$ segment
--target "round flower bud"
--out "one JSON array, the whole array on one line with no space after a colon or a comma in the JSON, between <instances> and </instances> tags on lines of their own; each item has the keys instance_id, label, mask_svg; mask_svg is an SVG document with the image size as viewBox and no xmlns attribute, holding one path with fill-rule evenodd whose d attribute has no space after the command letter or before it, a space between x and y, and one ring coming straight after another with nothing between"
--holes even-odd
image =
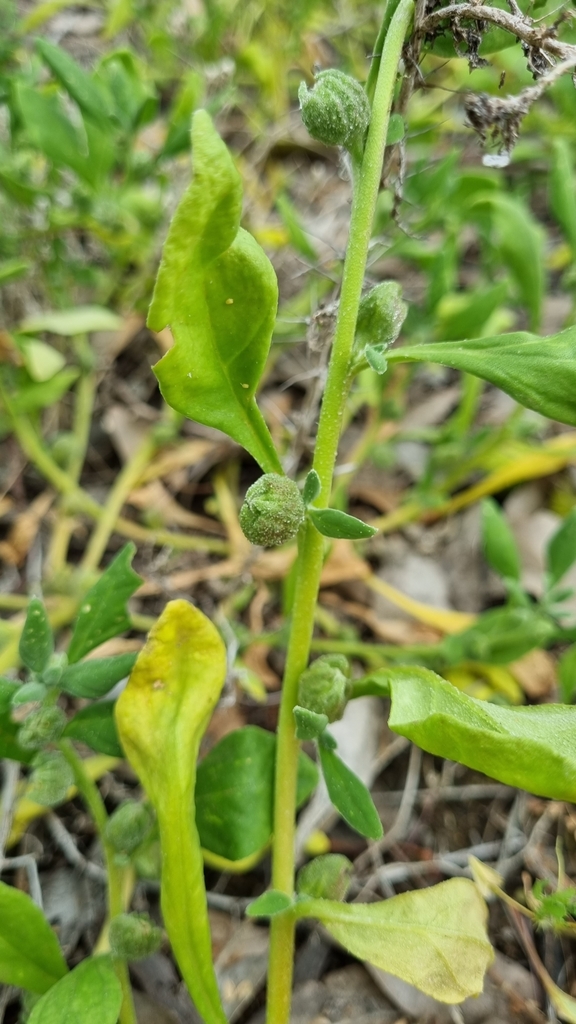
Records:
<instances>
[{"instance_id":1,"label":"round flower bud","mask_svg":"<svg viewBox=\"0 0 576 1024\"><path fill-rule=\"evenodd\" d=\"M343 855L335 854L327 854L313 859L298 872L296 887L298 894L318 898L342 901L347 895L353 872L353 866L350 860Z\"/></svg>"},{"instance_id":2,"label":"round flower bud","mask_svg":"<svg viewBox=\"0 0 576 1024\"><path fill-rule=\"evenodd\" d=\"M33 761L33 770L26 796L30 800L44 806L53 806L65 800L69 789L73 783L73 771L61 753L57 751L45 751L38 754Z\"/></svg>"},{"instance_id":3,"label":"round flower bud","mask_svg":"<svg viewBox=\"0 0 576 1024\"><path fill-rule=\"evenodd\" d=\"M387 346L393 343L398 336L408 311L407 305L403 302L401 285L394 281L385 281L377 285L362 297L359 309L356 328L356 343L362 346L371 345L382 345Z\"/></svg>"},{"instance_id":4,"label":"round flower bud","mask_svg":"<svg viewBox=\"0 0 576 1024\"><path fill-rule=\"evenodd\" d=\"M351 149L362 145L370 122L371 110L368 98L361 84L350 76L334 69L318 72L312 89L308 90L306 83L302 82L298 94L303 121L310 135L315 139L327 145L338 145Z\"/></svg>"},{"instance_id":5,"label":"round flower bud","mask_svg":"<svg viewBox=\"0 0 576 1024\"><path fill-rule=\"evenodd\" d=\"M287 477L276 474L265 474L248 489L239 517L241 527L245 535L252 543L266 547L278 546L290 540L295 536L305 519L305 507L297 484Z\"/></svg>"},{"instance_id":6,"label":"round flower bud","mask_svg":"<svg viewBox=\"0 0 576 1024\"><path fill-rule=\"evenodd\" d=\"M317 714L325 714L328 718L329 722L333 722L341 718L350 694L351 684L349 676L349 667L346 657L335 654L320 656L300 677L298 695L298 705Z\"/></svg>"},{"instance_id":7,"label":"round flower bud","mask_svg":"<svg viewBox=\"0 0 576 1024\"><path fill-rule=\"evenodd\" d=\"M58 706L44 706L30 713L19 730L18 739L20 746L27 750L40 750L48 744L55 741L61 736L67 721L65 713Z\"/></svg>"},{"instance_id":8,"label":"round flower bud","mask_svg":"<svg viewBox=\"0 0 576 1024\"><path fill-rule=\"evenodd\" d=\"M152 827L153 820L151 812L147 805L136 801L128 800L120 804L108 820L104 833L104 840L120 853L130 853L139 846Z\"/></svg>"},{"instance_id":9,"label":"round flower bud","mask_svg":"<svg viewBox=\"0 0 576 1024\"><path fill-rule=\"evenodd\" d=\"M148 914L144 913L123 913L111 919L109 930L109 941L112 954L116 959L131 961L142 959L154 953L160 946L162 939L162 930L153 924Z\"/></svg>"}]
</instances>

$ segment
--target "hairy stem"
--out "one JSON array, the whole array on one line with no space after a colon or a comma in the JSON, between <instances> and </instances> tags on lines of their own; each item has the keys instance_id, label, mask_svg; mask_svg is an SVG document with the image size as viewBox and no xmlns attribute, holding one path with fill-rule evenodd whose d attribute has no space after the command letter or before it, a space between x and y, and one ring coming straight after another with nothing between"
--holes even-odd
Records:
<instances>
[{"instance_id":1,"label":"hairy stem","mask_svg":"<svg viewBox=\"0 0 576 1024\"><path fill-rule=\"evenodd\" d=\"M350 376L350 366L376 202L378 193L390 111L401 52L413 11L413 0L401 0L391 21L384 44L374 96L373 112L362 163L355 183L348 248L344 267L340 305L320 418L313 466L320 478L321 488L318 504L326 506L330 498L333 474ZM297 698L298 680L308 662L324 549L323 539L309 521L301 532L292 620L278 726L275 783L275 810L272 883L274 888L292 895L294 887L294 843L297 767L299 748L294 729L293 710ZM268 1024L286 1024L290 1014L295 918L291 911L272 920L268 990Z\"/></svg>"}]
</instances>

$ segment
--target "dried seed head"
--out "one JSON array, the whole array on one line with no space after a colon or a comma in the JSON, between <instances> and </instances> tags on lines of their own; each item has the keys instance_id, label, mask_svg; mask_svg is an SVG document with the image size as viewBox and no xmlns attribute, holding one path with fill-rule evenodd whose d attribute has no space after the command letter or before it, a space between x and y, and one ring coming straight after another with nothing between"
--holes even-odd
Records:
<instances>
[{"instance_id":1,"label":"dried seed head","mask_svg":"<svg viewBox=\"0 0 576 1024\"><path fill-rule=\"evenodd\" d=\"M265 474L248 489L239 517L241 527L245 535L252 543L266 547L278 546L293 538L305 520L305 507L297 484L289 478L275 474Z\"/></svg>"},{"instance_id":2,"label":"dried seed head","mask_svg":"<svg viewBox=\"0 0 576 1024\"><path fill-rule=\"evenodd\" d=\"M298 94L303 121L311 137L328 145L341 145L349 150L362 146L370 121L371 110L368 98L361 84L350 76L334 69L328 69L317 74L311 91L302 81Z\"/></svg>"},{"instance_id":3,"label":"dried seed head","mask_svg":"<svg viewBox=\"0 0 576 1024\"><path fill-rule=\"evenodd\" d=\"M300 677L298 695L298 704L302 707L317 714L322 714L328 717L329 722L334 722L342 717L350 692L350 670L346 657L335 654L320 656Z\"/></svg>"}]
</instances>

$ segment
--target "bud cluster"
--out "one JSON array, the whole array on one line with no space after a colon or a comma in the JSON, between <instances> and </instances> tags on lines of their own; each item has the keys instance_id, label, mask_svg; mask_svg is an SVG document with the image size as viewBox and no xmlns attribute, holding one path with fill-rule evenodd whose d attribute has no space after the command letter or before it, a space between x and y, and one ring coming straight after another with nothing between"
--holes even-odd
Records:
<instances>
[{"instance_id":1,"label":"bud cluster","mask_svg":"<svg viewBox=\"0 0 576 1024\"><path fill-rule=\"evenodd\" d=\"M320 656L300 677L298 696L298 704L303 708L319 715L326 715L329 722L333 722L341 718L351 691L350 668L347 660L343 655L334 654Z\"/></svg>"}]
</instances>

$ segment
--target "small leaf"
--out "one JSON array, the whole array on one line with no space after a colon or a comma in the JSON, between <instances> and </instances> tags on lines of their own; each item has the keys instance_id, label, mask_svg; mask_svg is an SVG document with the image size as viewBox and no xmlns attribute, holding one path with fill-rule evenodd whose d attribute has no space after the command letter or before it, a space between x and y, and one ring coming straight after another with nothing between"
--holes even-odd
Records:
<instances>
[{"instance_id":1,"label":"small leaf","mask_svg":"<svg viewBox=\"0 0 576 1024\"><path fill-rule=\"evenodd\" d=\"M85 708L78 712L68 723L63 733L65 737L84 743L95 751L115 757L123 757L123 751L119 740L114 717L115 701L101 701Z\"/></svg>"},{"instance_id":2,"label":"small leaf","mask_svg":"<svg viewBox=\"0 0 576 1024\"><path fill-rule=\"evenodd\" d=\"M498 664L509 664L535 648L540 646L545 647L555 635L556 629L551 619L543 614L535 607L522 607L508 608L504 607L490 610L482 615L475 624L460 633L445 638L442 644L442 651L451 666L468 660Z\"/></svg>"},{"instance_id":3,"label":"small leaf","mask_svg":"<svg viewBox=\"0 0 576 1024\"><path fill-rule=\"evenodd\" d=\"M311 469L307 475L305 481L302 496L303 501L305 505L311 504L319 495L321 488L321 483L320 478L316 470Z\"/></svg>"},{"instance_id":4,"label":"small leaf","mask_svg":"<svg viewBox=\"0 0 576 1024\"><path fill-rule=\"evenodd\" d=\"M13 399L13 405L15 412L19 414L35 412L36 410L57 404L61 397L69 390L79 377L81 371L75 367L69 367L58 373L49 380L41 383L31 382L21 387Z\"/></svg>"},{"instance_id":5,"label":"small leaf","mask_svg":"<svg viewBox=\"0 0 576 1024\"><path fill-rule=\"evenodd\" d=\"M370 367L379 374L383 374L387 371L388 365L388 361L384 353L384 351L374 346L368 346L365 350L365 357Z\"/></svg>"},{"instance_id":6,"label":"small leaf","mask_svg":"<svg viewBox=\"0 0 576 1024\"><path fill-rule=\"evenodd\" d=\"M249 917L264 917L269 918L286 911L293 905L293 901L291 897L285 893L272 889L264 893L248 906L245 913Z\"/></svg>"},{"instance_id":7,"label":"small leaf","mask_svg":"<svg viewBox=\"0 0 576 1024\"><path fill-rule=\"evenodd\" d=\"M486 499L482 504L482 534L485 556L490 565L503 577L520 580L520 561L517 546L513 534L503 513L493 499Z\"/></svg>"},{"instance_id":8,"label":"small leaf","mask_svg":"<svg viewBox=\"0 0 576 1024\"><path fill-rule=\"evenodd\" d=\"M62 336L72 336L99 331L109 331L118 330L122 322L120 317L105 308L96 306L82 306L66 310L41 313L30 317L21 325L20 329L23 333L32 334L43 331Z\"/></svg>"},{"instance_id":9,"label":"small leaf","mask_svg":"<svg viewBox=\"0 0 576 1024\"><path fill-rule=\"evenodd\" d=\"M573 508L565 518L560 527L550 540L547 551L547 560L550 586L554 586L561 579L576 560L576 508Z\"/></svg>"},{"instance_id":10,"label":"small leaf","mask_svg":"<svg viewBox=\"0 0 576 1024\"><path fill-rule=\"evenodd\" d=\"M27 614L19 645L19 656L26 667L35 672L40 673L45 669L54 651L54 642L52 630L42 601L34 597L28 605Z\"/></svg>"},{"instance_id":11,"label":"small leaf","mask_svg":"<svg viewBox=\"0 0 576 1024\"><path fill-rule=\"evenodd\" d=\"M346 904L320 899L304 899L295 904L297 917L312 917L318 919L332 936L360 960L365 960L403 980L436 999L451 1004L458 1003L470 996L479 995L483 987L484 974L494 955L486 933L487 908L474 883L466 879L457 878L423 889L405 893L378 903L364 904Z\"/></svg>"},{"instance_id":12,"label":"small leaf","mask_svg":"<svg viewBox=\"0 0 576 1024\"><path fill-rule=\"evenodd\" d=\"M321 713L317 713L296 705L293 710L295 721L297 739L301 741L308 741L317 739L324 731L329 723L328 715Z\"/></svg>"},{"instance_id":13,"label":"small leaf","mask_svg":"<svg viewBox=\"0 0 576 1024\"><path fill-rule=\"evenodd\" d=\"M467 372L486 380L505 391L521 404L550 418L567 424L576 425L576 327L571 327L555 335L541 338L524 332L506 334L469 341L451 341L397 348L387 354L389 361L417 361L437 363Z\"/></svg>"},{"instance_id":14,"label":"small leaf","mask_svg":"<svg viewBox=\"0 0 576 1024\"><path fill-rule=\"evenodd\" d=\"M377 533L377 529L346 513L335 509L318 509L312 508L307 511L309 516L317 530L325 536L333 538L357 540L372 537Z\"/></svg>"},{"instance_id":15,"label":"small leaf","mask_svg":"<svg viewBox=\"0 0 576 1024\"><path fill-rule=\"evenodd\" d=\"M573 644L561 657L558 664L558 671L561 697L563 702L569 704L573 703L576 692L576 644Z\"/></svg>"},{"instance_id":16,"label":"small leaf","mask_svg":"<svg viewBox=\"0 0 576 1024\"><path fill-rule=\"evenodd\" d=\"M114 685L129 675L135 663L137 656L136 652L104 658L86 660L67 667L62 674L60 681L60 688L75 696L94 699L100 698L110 691Z\"/></svg>"},{"instance_id":17,"label":"small leaf","mask_svg":"<svg viewBox=\"0 0 576 1024\"><path fill-rule=\"evenodd\" d=\"M374 840L381 838L383 831L381 822L369 792L364 784L344 763L334 752L327 749L322 743L318 747L322 771L330 799L343 818L351 827L362 835Z\"/></svg>"},{"instance_id":18,"label":"small leaf","mask_svg":"<svg viewBox=\"0 0 576 1024\"><path fill-rule=\"evenodd\" d=\"M67 973L67 966L60 949L56 936L42 912L26 893L0 882L0 983L12 985L38 993L44 993Z\"/></svg>"},{"instance_id":19,"label":"small leaf","mask_svg":"<svg viewBox=\"0 0 576 1024\"><path fill-rule=\"evenodd\" d=\"M109 956L98 956L85 959L48 991L34 1007L27 1024L70 1024L77 1021L83 1024L116 1024L122 1003L122 990Z\"/></svg>"},{"instance_id":20,"label":"small leaf","mask_svg":"<svg viewBox=\"0 0 576 1024\"><path fill-rule=\"evenodd\" d=\"M101 121L105 121L109 116L110 112L101 88L95 80L80 67L76 62L66 51L43 38L36 38L35 44L40 56L66 91L84 113Z\"/></svg>"},{"instance_id":21,"label":"small leaf","mask_svg":"<svg viewBox=\"0 0 576 1024\"><path fill-rule=\"evenodd\" d=\"M89 164L86 140L82 132L68 116L63 104L57 95L44 92L21 81L17 81L15 88L15 97L26 133L31 143L51 161L57 166L67 166L90 185L94 183L93 169Z\"/></svg>"},{"instance_id":22,"label":"small leaf","mask_svg":"<svg viewBox=\"0 0 576 1024\"><path fill-rule=\"evenodd\" d=\"M395 145L403 139L405 135L405 124L401 115L392 113L389 119L386 141L387 146Z\"/></svg>"},{"instance_id":23,"label":"small leaf","mask_svg":"<svg viewBox=\"0 0 576 1024\"><path fill-rule=\"evenodd\" d=\"M255 726L245 726L226 735L214 746L198 766L195 794L196 808L196 820L202 848L231 862L243 861L268 847L273 831L274 772L276 749L276 738L274 734ZM299 758L297 804L301 806L318 783L318 770L310 758L301 753Z\"/></svg>"},{"instance_id":24,"label":"small leaf","mask_svg":"<svg viewBox=\"0 0 576 1024\"><path fill-rule=\"evenodd\" d=\"M197 609L183 600L170 601L150 633L145 646L138 657L127 686L116 702L116 720L121 743L157 814L162 854L161 904L166 927L178 965L200 1015L211 1024L226 1024L213 967L201 848L194 818L194 795L196 779L196 763L200 742L219 697L226 675L226 649L214 625Z\"/></svg>"},{"instance_id":25,"label":"small leaf","mask_svg":"<svg viewBox=\"0 0 576 1024\"><path fill-rule=\"evenodd\" d=\"M68 660L72 664L80 660L87 653L107 640L118 635L130 628L130 620L126 607L126 602L142 583L141 579L131 568L131 562L135 552L135 545L129 542L113 560L97 582L88 592L82 603L68 650Z\"/></svg>"},{"instance_id":26,"label":"small leaf","mask_svg":"<svg viewBox=\"0 0 576 1024\"><path fill-rule=\"evenodd\" d=\"M36 382L44 382L51 379L65 367L65 361L64 356L52 346L36 339L26 339L21 344L22 353L25 366L31 378Z\"/></svg>"},{"instance_id":27,"label":"small leaf","mask_svg":"<svg viewBox=\"0 0 576 1024\"><path fill-rule=\"evenodd\" d=\"M254 238L240 227L242 200L241 180L226 146L217 134L206 111L200 110L193 115L192 132L194 175L170 225L147 322L154 331L170 325L176 343L154 368L165 400L176 410L202 423L222 430L251 453L266 473L283 472L270 434L254 398L268 355L277 307L277 281L271 264Z\"/></svg>"},{"instance_id":28,"label":"small leaf","mask_svg":"<svg viewBox=\"0 0 576 1024\"><path fill-rule=\"evenodd\" d=\"M463 764L508 785L545 797L573 802L576 798L576 748L574 742L576 726L576 707L555 704L515 707L502 706L469 697L430 670L413 667L377 669L372 675L390 686L392 705L389 723L392 730L406 737L428 752Z\"/></svg>"}]
</instances>

